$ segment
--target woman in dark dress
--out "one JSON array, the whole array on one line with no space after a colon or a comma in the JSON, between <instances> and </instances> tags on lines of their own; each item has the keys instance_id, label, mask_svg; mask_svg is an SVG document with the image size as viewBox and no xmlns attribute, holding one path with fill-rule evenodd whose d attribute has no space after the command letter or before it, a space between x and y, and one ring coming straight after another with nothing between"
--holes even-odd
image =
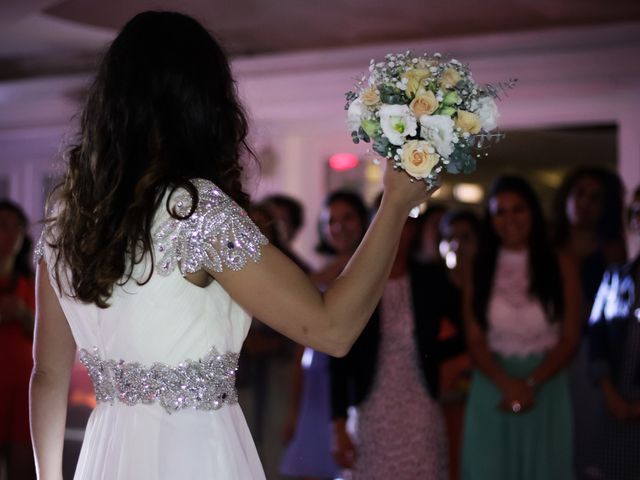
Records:
<instances>
[{"instance_id":1,"label":"woman in dark dress","mask_svg":"<svg viewBox=\"0 0 640 480\"><path fill-rule=\"evenodd\" d=\"M606 409L604 414L592 418L599 434L600 447L591 470L595 478L606 480L628 480L640 478L640 255L624 266L611 268L604 275L591 312L589 334L589 349L590 371L603 396ZM630 209L630 223L640 225L640 189L638 189ZM640 236L640 229L634 233Z\"/></svg>"},{"instance_id":2,"label":"woman in dark dress","mask_svg":"<svg viewBox=\"0 0 640 480\"><path fill-rule=\"evenodd\" d=\"M565 254L574 258L579 270L581 293L581 328L582 334L579 349L571 366L569 378L574 419L574 464L578 480L592 478L593 463L603 444L592 419L601 414L604 408L601 396L588 376L587 345L587 330L589 313L601 279L608 265L625 263L626 259L622 212L623 208L623 190L619 177L613 172L601 167L584 167L574 171L567 176L560 187L556 198L555 241L557 248Z\"/></svg>"}]
</instances>

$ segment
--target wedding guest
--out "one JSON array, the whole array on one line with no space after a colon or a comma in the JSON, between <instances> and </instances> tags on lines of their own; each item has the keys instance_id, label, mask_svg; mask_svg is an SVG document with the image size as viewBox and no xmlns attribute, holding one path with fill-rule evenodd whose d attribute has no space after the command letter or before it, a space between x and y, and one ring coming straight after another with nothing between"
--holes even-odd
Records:
<instances>
[{"instance_id":1,"label":"wedding guest","mask_svg":"<svg viewBox=\"0 0 640 480\"><path fill-rule=\"evenodd\" d=\"M8 200L0 200L0 416L0 464L5 463L8 480L26 480L35 478L35 472L29 427L28 404L28 392L30 375L32 367L32 344L35 301L34 281L31 265L31 241L27 234L27 217L20 206Z\"/></svg>"},{"instance_id":2,"label":"wedding guest","mask_svg":"<svg viewBox=\"0 0 640 480\"><path fill-rule=\"evenodd\" d=\"M635 480L640 478L640 254L627 264L610 268L604 275L591 312L589 334L589 358L592 377L604 397L606 408L605 412L590 419L599 435L600 449L591 463L591 477L606 480ZM640 189L638 189L630 208L630 223L640 222ZM640 236L640 230L634 230L636 235Z\"/></svg>"},{"instance_id":3,"label":"wedding guest","mask_svg":"<svg viewBox=\"0 0 640 480\"><path fill-rule=\"evenodd\" d=\"M574 462L578 479L590 479L594 461L603 445L601 438L592 419L603 410L603 399L588 375L587 344L587 320L598 286L607 266L613 264L620 264L627 260L623 224L623 186L617 174L602 167L582 167L567 175L557 192L555 210L556 221L555 243L562 252L573 257L578 267L582 300L580 319L582 336L578 350L570 369L570 385L574 418Z\"/></svg>"},{"instance_id":4,"label":"wedding guest","mask_svg":"<svg viewBox=\"0 0 640 480\"><path fill-rule=\"evenodd\" d=\"M564 480L572 478L571 411L566 370L579 340L579 289L577 272L570 258L553 250L547 238L541 207L530 185L522 178L505 176L496 180L488 196L472 280L465 290L464 314L468 347L474 363L474 370L465 419L462 476L465 480Z\"/></svg>"},{"instance_id":5,"label":"wedding guest","mask_svg":"<svg viewBox=\"0 0 640 480\"><path fill-rule=\"evenodd\" d=\"M426 262L440 259L438 250L439 244L439 226L442 219L447 210L445 206L437 203L429 205L420 217L420 227L418 233L418 238L416 241L416 251L415 255L418 260Z\"/></svg>"},{"instance_id":6,"label":"wedding guest","mask_svg":"<svg viewBox=\"0 0 640 480\"><path fill-rule=\"evenodd\" d=\"M624 238L623 215L623 188L621 180L617 174L603 167L582 167L567 175L558 190L555 201L555 245L566 254L575 257L579 268L580 282L583 298L583 309L587 311L583 324L586 330L587 318L601 278L607 266L613 264L619 264L626 261L626 248Z\"/></svg>"},{"instance_id":7,"label":"wedding guest","mask_svg":"<svg viewBox=\"0 0 640 480\"><path fill-rule=\"evenodd\" d=\"M310 348L298 348L297 361L294 366L292 408L286 436L291 438L282 461L281 470L283 475L303 478L307 480L316 479L332 479L339 475L340 469L333 459L330 451L331 441L331 430L329 356ZM343 270L363 238L368 222L368 210L361 197L354 192L340 190L330 193L325 200L318 224L318 228L320 241L316 249L327 256L325 267L311 275L311 279L320 290L324 290Z\"/></svg>"},{"instance_id":8,"label":"wedding guest","mask_svg":"<svg viewBox=\"0 0 640 480\"><path fill-rule=\"evenodd\" d=\"M274 194L267 197L262 201L262 205L267 209L274 218L276 227L283 246L287 250L287 255L299 265L304 270L308 272L310 271L309 265L304 261L300 257L294 250L293 243L304 223L304 207L299 201L290 196L283 194Z\"/></svg>"},{"instance_id":9,"label":"wedding guest","mask_svg":"<svg viewBox=\"0 0 640 480\"><path fill-rule=\"evenodd\" d=\"M461 209L447 212L440 222L440 246L439 250L442 260L429 263L433 276L432 285L441 285L441 294L433 304L435 314L439 318L440 330L437 338L442 341L462 338L464 331L462 313L462 293L465 280L471 272L478 245L479 220L473 212ZM443 408L449 442L449 462L450 480L456 480L460 478L461 445L464 416L469 387L471 367L471 359L464 346L460 353L449 359L444 360L440 366L439 400Z\"/></svg>"},{"instance_id":10,"label":"wedding guest","mask_svg":"<svg viewBox=\"0 0 640 480\"><path fill-rule=\"evenodd\" d=\"M300 202L289 195L281 194L272 194L263 199L262 203L271 213L275 217L277 227L281 238L284 244L290 246L293 241L304 224L304 208Z\"/></svg>"},{"instance_id":11,"label":"wedding guest","mask_svg":"<svg viewBox=\"0 0 640 480\"><path fill-rule=\"evenodd\" d=\"M331 360L332 410L334 429L334 454L337 464L350 471L352 480L364 479L369 480L394 478L400 480L421 478L448 479L448 461L447 436L442 410L438 402L440 361L459 353L465 346L459 337L439 342L440 322L451 308L447 284L441 281L440 264L421 264L412 260L420 223L410 218L404 227L398 252L380 304L369 323L346 357ZM349 407L355 407L355 429L347 428Z\"/></svg>"}]
</instances>

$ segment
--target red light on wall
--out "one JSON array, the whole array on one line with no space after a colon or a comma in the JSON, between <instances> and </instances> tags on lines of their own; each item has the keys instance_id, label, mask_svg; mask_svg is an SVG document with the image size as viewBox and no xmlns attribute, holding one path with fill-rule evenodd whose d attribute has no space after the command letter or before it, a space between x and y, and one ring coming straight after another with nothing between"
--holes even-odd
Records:
<instances>
[{"instance_id":1,"label":"red light on wall","mask_svg":"<svg viewBox=\"0 0 640 480\"><path fill-rule=\"evenodd\" d=\"M330 157L329 162L330 167L334 170L339 171L343 171L351 169L357 166L359 161L357 156L353 154L349 153L336 153Z\"/></svg>"}]
</instances>

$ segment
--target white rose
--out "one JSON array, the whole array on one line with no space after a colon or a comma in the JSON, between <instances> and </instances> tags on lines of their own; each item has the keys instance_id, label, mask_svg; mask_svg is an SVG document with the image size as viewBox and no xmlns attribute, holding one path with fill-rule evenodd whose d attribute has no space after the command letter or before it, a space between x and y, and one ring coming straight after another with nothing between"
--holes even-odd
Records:
<instances>
[{"instance_id":1,"label":"white rose","mask_svg":"<svg viewBox=\"0 0 640 480\"><path fill-rule=\"evenodd\" d=\"M497 106L493 98L488 96L486 97L482 97L478 102L478 108L475 113L479 116L482 128L485 132L489 132L497 127L497 121L499 117L499 114Z\"/></svg>"},{"instance_id":2,"label":"white rose","mask_svg":"<svg viewBox=\"0 0 640 480\"><path fill-rule=\"evenodd\" d=\"M417 129L417 121L407 105L383 105L379 111L381 130L391 144L401 146L407 136L412 136L416 135Z\"/></svg>"},{"instance_id":3,"label":"white rose","mask_svg":"<svg viewBox=\"0 0 640 480\"><path fill-rule=\"evenodd\" d=\"M420 179L428 177L431 172L440 160L439 156L435 153L434 149L428 142L421 140L411 140L402 147L401 156L401 165L408 174L415 178Z\"/></svg>"},{"instance_id":4,"label":"white rose","mask_svg":"<svg viewBox=\"0 0 640 480\"><path fill-rule=\"evenodd\" d=\"M350 132L358 131L361 125L362 119L366 112L366 108L362 101L358 98L351 103L347 112L347 125Z\"/></svg>"},{"instance_id":5,"label":"white rose","mask_svg":"<svg viewBox=\"0 0 640 480\"><path fill-rule=\"evenodd\" d=\"M446 115L421 115L420 120L421 127L420 136L432 144L440 156L446 159L450 156L454 148L453 138L454 128L454 122L452 118Z\"/></svg>"}]
</instances>

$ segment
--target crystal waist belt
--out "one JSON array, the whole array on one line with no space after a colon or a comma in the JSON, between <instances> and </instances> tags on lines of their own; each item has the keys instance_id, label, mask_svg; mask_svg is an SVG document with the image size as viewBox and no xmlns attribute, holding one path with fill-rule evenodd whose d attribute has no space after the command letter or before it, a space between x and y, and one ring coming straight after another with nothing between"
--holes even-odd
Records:
<instances>
[{"instance_id":1,"label":"crystal waist belt","mask_svg":"<svg viewBox=\"0 0 640 480\"><path fill-rule=\"evenodd\" d=\"M169 414L185 408L192 408L200 410L216 410L227 404L235 404L238 400L235 385L235 375L237 370L239 354L230 352L221 354L213 347L206 356L196 361L189 360L174 366L156 363L149 367L134 363L102 359L95 348L93 354L84 349L80 350L80 361L87 369L94 386L97 401L114 403L115 399L127 405L146 404L158 402Z\"/></svg>"}]
</instances>

